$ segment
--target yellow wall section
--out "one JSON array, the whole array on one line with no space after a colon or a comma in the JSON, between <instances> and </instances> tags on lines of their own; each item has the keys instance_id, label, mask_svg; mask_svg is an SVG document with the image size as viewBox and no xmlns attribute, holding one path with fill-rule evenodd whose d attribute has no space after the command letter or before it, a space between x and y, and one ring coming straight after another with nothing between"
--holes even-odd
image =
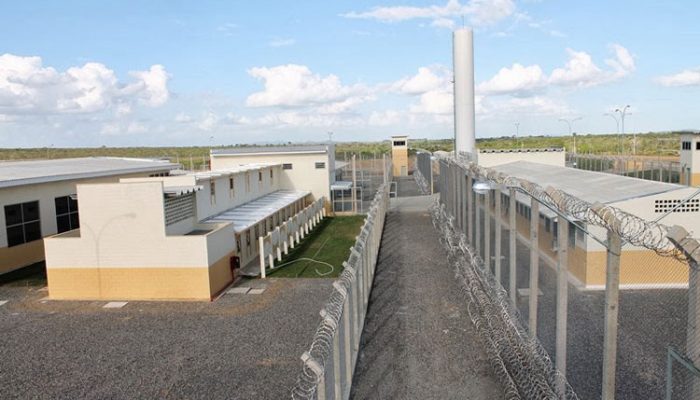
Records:
<instances>
[{"instance_id":1,"label":"yellow wall section","mask_svg":"<svg viewBox=\"0 0 700 400\"><path fill-rule=\"evenodd\" d=\"M210 296L214 296L221 291L232 282L234 278L230 266L230 258L234 256L235 252L233 252L214 263L209 269L209 276Z\"/></svg>"},{"instance_id":2,"label":"yellow wall section","mask_svg":"<svg viewBox=\"0 0 700 400\"><path fill-rule=\"evenodd\" d=\"M408 173L408 151L406 147L402 149L392 149L392 163L393 167L392 168L393 176L401 176L401 168L402 166L406 168L406 173Z\"/></svg>"},{"instance_id":3,"label":"yellow wall section","mask_svg":"<svg viewBox=\"0 0 700 400\"><path fill-rule=\"evenodd\" d=\"M44 260L44 245L43 240L37 240L35 241L11 247L6 247L0 248L0 274L12 271Z\"/></svg>"}]
</instances>

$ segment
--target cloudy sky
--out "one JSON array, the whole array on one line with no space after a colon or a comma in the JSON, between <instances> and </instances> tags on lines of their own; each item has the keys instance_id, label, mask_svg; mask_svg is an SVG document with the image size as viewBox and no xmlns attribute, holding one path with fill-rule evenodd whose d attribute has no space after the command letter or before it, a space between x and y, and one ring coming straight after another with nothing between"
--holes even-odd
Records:
<instances>
[{"instance_id":1,"label":"cloudy sky","mask_svg":"<svg viewBox=\"0 0 700 400\"><path fill-rule=\"evenodd\" d=\"M632 105L625 130L648 131L700 128L698 105L700 90L700 29L697 23L700 3L693 1L556 1L552 0L346 1L111 1L28 1L5 3L0 18L0 147L168 145L194 145L325 140L330 130L336 140L381 140L392 134L408 134L414 137L445 138L452 136L451 30L463 24L474 27L477 99L477 137L512 135L519 121L521 134L564 134L568 130L559 117L584 117L573 126L577 132L615 132L615 120L603 114L625 104Z\"/></svg>"}]
</instances>

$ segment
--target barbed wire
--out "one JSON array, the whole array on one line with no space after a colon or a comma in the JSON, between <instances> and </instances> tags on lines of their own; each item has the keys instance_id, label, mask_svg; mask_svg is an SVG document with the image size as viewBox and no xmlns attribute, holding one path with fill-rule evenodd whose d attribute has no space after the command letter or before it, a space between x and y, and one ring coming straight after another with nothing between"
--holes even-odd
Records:
<instances>
[{"instance_id":1,"label":"barbed wire","mask_svg":"<svg viewBox=\"0 0 700 400\"><path fill-rule=\"evenodd\" d=\"M537 184L524 179L504 174L493 169L482 167L473 162L467 160L462 155L456 159L449 157L440 158L444 162L452 163L470 173L474 178L483 180L502 187L519 189L546 206L553 209L570 220L579 221L609 230L619 235L622 240L632 245L648 249L666 257L672 257L682 262L688 262L686 255L678 249L667 237L670 227L658 222L645 220L613 206L600 204L592 204L557 188L543 188Z\"/></svg>"},{"instance_id":2,"label":"barbed wire","mask_svg":"<svg viewBox=\"0 0 700 400\"><path fill-rule=\"evenodd\" d=\"M522 399L577 399L577 396L562 374L554 366L546 351L536 338L531 337L520 321L519 313L512 305L506 292L468 242L464 234L456 228L454 219L446 211L445 206L436 201L430 210L435 228L440 234L440 238L447 251L449 263L453 268L466 302L469 315L485 347L489 362L503 387L505 398L509 400Z\"/></svg>"},{"instance_id":3,"label":"barbed wire","mask_svg":"<svg viewBox=\"0 0 700 400\"><path fill-rule=\"evenodd\" d=\"M379 223L383 223L383 216L387 209L389 194L387 184L382 184L372 202L360 234L352 248L344 270L333 284L333 290L329 299L321 311L321 320L315 333L308 351L302 356L303 364L295 385L291 391L291 399L317 399L317 392L320 382L325 379L326 369L326 363L333 354L333 341L338 332L345 305L353 288L360 273L368 273L367 268L363 272L358 269L362 267L362 255L373 235L375 229L380 229ZM365 299L359 299L360 292L357 296L360 304L365 304ZM341 377L333 377L337 380Z\"/></svg>"},{"instance_id":4,"label":"barbed wire","mask_svg":"<svg viewBox=\"0 0 700 400\"><path fill-rule=\"evenodd\" d=\"M430 190L429 185L427 181L421 172L417 167L414 171L413 175L416 182L419 187L419 188L424 195L428 195L430 194Z\"/></svg>"}]
</instances>

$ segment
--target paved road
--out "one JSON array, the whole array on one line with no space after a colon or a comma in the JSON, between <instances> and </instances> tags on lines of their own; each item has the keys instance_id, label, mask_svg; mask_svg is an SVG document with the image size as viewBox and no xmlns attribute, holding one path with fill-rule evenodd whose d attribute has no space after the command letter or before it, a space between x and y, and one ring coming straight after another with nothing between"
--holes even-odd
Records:
<instances>
[{"instance_id":1,"label":"paved road","mask_svg":"<svg viewBox=\"0 0 700 400\"><path fill-rule=\"evenodd\" d=\"M356 369L351 398L358 399L491 399L502 398L503 394L490 367L466 312L466 307L431 222L427 209L431 198L427 196L396 198L387 218L378 264L361 345L361 351ZM418 187L410 180L401 180L398 187L399 196L418 194Z\"/></svg>"}]
</instances>

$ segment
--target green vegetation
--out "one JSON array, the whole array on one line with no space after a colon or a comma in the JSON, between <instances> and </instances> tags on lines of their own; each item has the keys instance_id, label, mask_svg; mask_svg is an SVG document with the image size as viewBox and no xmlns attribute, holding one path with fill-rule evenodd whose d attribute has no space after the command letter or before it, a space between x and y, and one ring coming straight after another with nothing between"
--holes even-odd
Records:
<instances>
[{"instance_id":1,"label":"green vegetation","mask_svg":"<svg viewBox=\"0 0 700 400\"><path fill-rule=\"evenodd\" d=\"M267 275L274 277L315 277L334 278L340 275L343 269L342 264L349 257L350 249L353 245L364 221L364 216L337 216L326 218L298 245L286 255L278 265L282 266ZM333 265L332 269L327 264ZM320 262L309 261L315 260Z\"/></svg>"},{"instance_id":2,"label":"green vegetation","mask_svg":"<svg viewBox=\"0 0 700 400\"><path fill-rule=\"evenodd\" d=\"M201 169L209 156L210 147L120 147L112 148L103 146L98 148L46 148L0 149L0 160L10 160L106 156L148 158L161 158L180 163L186 168ZM484 149L539 148L548 147L565 147L570 151L573 147L573 136L547 136L541 135L517 138L507 137L477 139L477 147ZM631 134L622 135L600 134L579 134L576 138L577 152L582 153L607 154L619 154L622 147L627 154L631 152L633 138ZM680 132L671 132L653 133L637 133L637 155L678 155ZM371 142L336 142L336 155L342 160L344 155L357 154L367 158L390 152L389 140ZM409 138L409 145L413 154L418 149L432 151L451 151L453 147L452 139L431 139ZM215 149L251 146L249 145L216 146Z\"/></svg>"}]
</instances>

